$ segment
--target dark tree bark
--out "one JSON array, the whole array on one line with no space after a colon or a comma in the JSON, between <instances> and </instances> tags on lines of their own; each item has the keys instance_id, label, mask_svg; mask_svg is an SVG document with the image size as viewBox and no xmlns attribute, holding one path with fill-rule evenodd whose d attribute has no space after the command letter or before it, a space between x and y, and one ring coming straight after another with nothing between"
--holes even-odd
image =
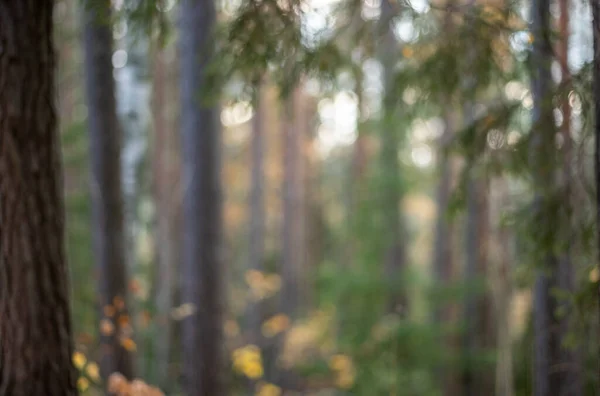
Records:
<instances>
[{"instance_id":1,"label":"dark tree bark","mask_svg":"<svg viewBox=\"0 0 600 396\"><path fill-rule=\"evenodd\" d=\"M600 0L592 0L591 4L593 19L593 24L592 28L594 40L594 72L593 76L594 86L594 97L595 107L594 111L595 119L595 173L596 195L596 214L597 236L597 243L600 248ZM600 303L600 283L598 283L598 299ZM600 256L597 262L600 268ZM597 353L600 357L600 348ZM598 377L600 380L600 371Z\"/></svg>"},{"instance_id":2,"label":"dark tree bark","mask_svg":"<svg viewBox=\"0 0 600 396\"><path fill-rule=\"evenodd\" d=\"M216 19L215 6L213 0L185 0L181 2L180 39L181 67L181 129L183 161L184 213L183 224L183 265L182 302L193 304L195 312L182 321L182 334L184 390L188 396L227 395L221 378L224 371L222 352L222 286L220 245L221 241L220 135L217 109L205 103L206 72L213 53L213 31Z\"/></svg>"},{"instance_id":3,"label":"dark tree bark","mask_svg":"<svg viewBox=\"0 0 600 396\"><path fill-rule=\"evenodd\" d=\"M55 55L53 45L53 1L22 1L0 0L0 349L0 395L22 396L39 395L76 395L76 373L71 361L73 349L69 300L68 272L64 243L65 219L62 185L62 174L55 102Z\"/></svg>"},{"instance_id":4,"label":"dark tree bark","mask_svg":"<svg viewBox=\"0 0 600 396\"><path fill-rule=\"evenodd\" d=\"M554 160L556 156L555 141L556 130L553 117L551 63L553 59L553 50L550 38L550 0L533 0L531 11L531 29L534 37L532 57L532 92L534 103L530 144L530 164L533 176L534 190L536 195L532 207L536 217L537 226L546 236L544 243L548 244L547 240L553 240L554 226L544 213L548 206L555 183L556 174ZM559 323L555 315L557 301L551 290L558 286L556 278L558 259L551 246L541 246L541 238L536 237L538 257L540 261L534 291L533 306L535 343L534 366L534 396L554 396L561 386L561 372L555 368L560 366L560 342Z\"/></svg>"},{"instance_id":5,"label":"dark tree bark","mask_svg":"<svg viewBox=\"0 0 600 396\"><path fill-rule=\"evenodd\" d=\"M121 164L120 160L121 134L116 112L115 88L112 63L112 30L109 23L110 13L110 2L105 0L86 3L84 13L84 38L86 85L91 162L91 185L94 255L96 262L101 320L100 325L100 367L102 376L106 378L111 374L117 372L131 379L133 372L132 356L123 341L131 338L131 326L128 321L126 305L127 299L127 279L125 258L123 201L121 181Z\"/></svg>"}]
</instances>

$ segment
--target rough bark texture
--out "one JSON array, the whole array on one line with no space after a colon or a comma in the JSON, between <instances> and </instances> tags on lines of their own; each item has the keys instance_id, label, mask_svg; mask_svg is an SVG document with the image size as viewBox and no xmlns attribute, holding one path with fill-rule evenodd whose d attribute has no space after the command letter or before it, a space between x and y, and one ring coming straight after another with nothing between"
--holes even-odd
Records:
<instances>
[{"instance_id":1,"label":"rough bark texture","mask_svg":"<svg viewBox=\"0 0 600 396\"><path fill-rule=\"evenodd\" d=\"M594 111L595 119L595 173L596 195L596 205L597 245L599 248L599 256L600 254L600 0L592 0L591 4L593 19L594 64L593 72L594 90L594 97L595 107ZM597 284L598 291L599 309L600 307L600 283ZM600 255L597 262L600 269ZM600 347L597 354L600 356ZM600 370L597 377L600 379Z\"/></svg>"},{"instance_id":2,"label":"rough bark texture","mask_svg":"<svg viewBox=\"0 0 600 396\"><path fill-rule=\"evenodd\" d=\"M550 38L550 0L533 0L531 11L531 28L534 38L532 58L532 92L534 103L532 115L532 136L530 140L530 162L536 195L532 209L540 221L537 227L548 237L554 232L553 226L542 212L548 205L550 194L555 184L555 167L552 159L556 157L555 142L555 130L552 100L552 80L550 68L553 57L553 51ZM560 349L559 324L554 314L557 307L556 297L550 292L557 286L556 278L558 259L552 251L552 246L539 245L537 250L540 261L534 292L533 308L534 314L535 351L534 356L534 396L554 396L561 385L560 371L555 369L560 365ZM538 243L542 242L540 237L536 236Z\"/></svg>"},{"instance_id":3,"label":"rough bark texture","mask_svg":"<svg viewBox=\"0 0 600 396\"><path fill-rule=\"evenodd\" d=\"M223 367L222 334L222 316L221 235L220 137L217 109L205 103L203 99L206 93L205 74L213 53L214 40L212 36L216 18L214 1L210 0L183 0L180 5L181 101L181 129L183 161L184 213L183 223L182 303L192 303L196 311L182 321L182 333L184 393L191 396L226 395L222 380Z\"/></svg>"},{"instance_id":4,"label":"rough bark texture","mask_svg":"<svg viewBox=\"0 0 600 396\"><path fill-rule=\"evenodd\" d=\"M100 373L105 378L116 371L131 379L133 373L132 355L123 345L122 341L132 336L126 308L127 294L127 284L124 239L123 199L121 185L120 141L121 135L116 112L115 87L112 64L112 30L107 22L110 15L110 4L108 0L86 4L84 15L84 36L86 83L91 160L91 185L94 256L96 261L101 323Z\"/></svg>"},{"instance_id":5,"label":"rough bark texture","mask_svg":"<svg viewBox=\"0 0 600 396\"><path fill-rule=\"evenodd\" d=\"M53 45L53 1L24 1L2 0L0 6L0 395L22 396L39 395L76 395L76 373L71 361L73 350L69 307L68 274L64 244L64 210L60 153L55 105L55 57Z\"/></svg>"}]
</instances>

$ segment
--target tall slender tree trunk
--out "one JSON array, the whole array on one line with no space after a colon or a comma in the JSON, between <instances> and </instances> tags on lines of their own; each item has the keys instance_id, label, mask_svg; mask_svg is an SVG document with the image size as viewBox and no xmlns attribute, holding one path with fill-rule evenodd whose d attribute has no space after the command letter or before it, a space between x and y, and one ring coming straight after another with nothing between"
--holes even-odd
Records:
<instances>
[{"instance_id":1,"label":"tall slender tree trunk","mask_svg":"<svg viewBox=\"0 0 600 396\"><path fill-rule=\"evenodd\" d=\"M465 340L465 349L467 361L467 368L464 379L465 395L493 394L494 388L494 379L493 370L475 364L478 355L493 347L495 340L493 322L493 309L488 286L489 274L487 251L489 228L488 195L488 183L486 177L474 176L471 169L467 189L467 199L466 250L465 278L469 290L466 297L465 314L466 327ZM474 287L477 282L484 285L481 291Z\"/></svg>"},{"instance_id":2,"label":"tall slender tree trunk","mask_svg":"<svg viewBox=\"0 0 600 396\"><path fill-rule=\"evenodd\" d=\"M131 329L126 308L127 296L127 279L125 262L123 200L121 185L120 143L121 137L116 111L115 88L112 64L112 29L108 23L110 15L110 1L104 0L92 3L85 2L84 19L84 36L86 83L91 159L91 183L94 253L96 260L101 320L100 325L101 332L100 367L104 378L117 371L130 379L133 374L132 354L124 347L124 341L131 337Z\"/></svg>"},{"instance_id":3,"label":"tall slender tree trunk","mask_svg":"<svg viewBox=\"0 0 600 396\"><path fill-rule=\"evenodd\" d=\"M563 217L565 224L560 228L566 230L566 249L559 259L557 277L558 287L571 295L575 290L575 272L572 259L573 251L572 237L573 229L571 220L574 212L571 163L572 159L571 118L571 108L568 98L568 87L571 76L568 64L569 30L569 0L559 0L559 6L560 14L558 22L558 28L560 35L557 45L557 54L561 69L562 82L561 99L560 107L563 119L560 131L563 137L562 155L563 163L562 175L564 196L563 201ZM561 345L561 387L559 396L576 396L582 394L581 369L581 357L578 348L574 350ZM571 328L570 324L573 310L568 302L562 301L561 305L567 309L567 314L559 318L560 322L559 334L560 340L565 340Z\"/></svg>"},{"instance_id":4,"label":"tall slender tree trunk","mask_svg":"<svg viewBox=\"0 0 600 396\"><path fill-rule=\"evenodd\" d=\"M193 313L182 321L183 372L184 378L183 390L189 396L226 395L222 377L223 372L222 327L223 302L221 256L221 202L222 198L220 182L220 128L217 108L207 104L202 99L206 93L206 72L212 57L214 40L213 36L216 19L215 3L211 0L182 0L180 7L181 101L182 110L181 120L184 202L183 235L182 304L192 304L195 309Z\"/></svg>"},{"instance_id":5,"label":"tall slender tree trunk","mask_svg":"<svg viewBox=\"0 0 600 396\"><path fill-rule=\"evenodd\" d=\"M438 171L439 183L437 187L437 215L434 238L433 272L437 287L444 289L452 284L456 277L457 273L454 244L454 235L456 227L448 212L454 175L453 162L447 151L447 147L451 140L456 127L456 121L451 113L447 112L444 117L445 121L445 129L439 141L439 154ZM436 299L434 309L434 320L437 326L443 327L456 322L457 305ZM441 386L445 389L445 394L451 395L460 394L459 371L447 365L438 371ZM456 352L456 348L460 345L460 340L453 335L448 335L442 342L450 354Z\"/></svg>"},{"instance_id":6,"label":"tall slender tree trunk","mask_svg":"<svg viewBox=\"0 0 600 396\"><path fill-rule=\"evenodd\" d=\"M154 191L156 210L156 268L154 284L154 290L156 305L156 332L154 337L155 365L155 375L161 389L166 391L170 389L170 371L173 354L172 348L173 334L173 324L170 317L174 304L175 276L178 266L177 254L178 248L176 217L179 207L177 181L174 171L178 171L177 162L178 158L174 155L175 135L167 114L170 109L168 102L171 96L168 83L167 68L164 51L157 48L154 56L153 79L154 83L152 108L154 131L153 159L154 175Z\"/></svg>"},{"instance_id":7,"label":"tall slender tree trunk","mask_svg":"<svg viewBox=\"0 0 600 396\"><path fill-rule=\"evenodd\" d=\"M450 202L453 174L453 169L452 162L446 150L456 127L452 115L448 112L445 116L445 129L440 139L438 171L439 179L439 183L437 189L437 208L438 212L435 230L434 245L434 255L433 270L435 279L439 285L448 285L452 280L455 275L456 270L454 261L453 242L453 225L448 213ZM450 321L451 309L445 304L441 304L435 308L435 319L438 323Z\"/></svg>"},{"instance_id":8,"label":"tall slender tree trunk","mask_svg":"<svg viewBox=\"0 0 600 396\"><path fill-rule=\"evenodd\" d=\"M76 395L76 373L71 361L73 349L69 300L68 271L64 244L65 218L62 185L62 174L55 102L55 55L53 45L53 1L46 0L35 2L0 0L0 124L0 318L0 394L18 396L41 395Z\"/></svg>"},{"instance_id":9,"label":"tall slender tree trunk","mask_svg":"<svg viewBox=\"0 0 600 396\"><path fill-rule=\"evenodd\" d=\"M394 312L406 312L407 297L405 292L397 289L401 275L406 266L406 243L404 239L404 225L401 218L400 207L402 196L398 155L399 145L399 134L397 126L395 97L392 93L395 65L398 54L397 43L392 28L392 22L396 13L390 0L382 0L380 23L381 45L379 49L379 57L383 67L384 83L383 116L381 134L380 162L383 181L381 188L382 199L381 206L385 223L384 227L386 238L384 265L385 278L393 281L393 287L387 309Z\"/></svg>"},{"instance_id":10,"label":"tall slender tree trunk","mask_svg":"<svg viewBox=\"0 0 600 396\"><path fill-rule=\"evenodd\" d=\"M597 246L599 250L599 255L597 264L600 270L600 0L592 0L591 4L593 19L593 24L592 29L593 33L594 53L593 79L594 85L594 93L595 137L595 174L596 196L596 210ZM598 291L599 309L600 307L600 283L597 284ZM600 346L597 354L600 358ZM600 381L600 370L597 377ZM600 333L597 338L600 339Z\"/></svg>"},{"instance_id":11,"label":"tall slender tree trunk","mask_svg":"<svg viewBox=\"0 0 600 396\"><path fill-rule=\"evenodd\" d=\"M496 309L495 309L497 324L497 354L495 395L500 396L514 396L514 382L511 331L512 327L510 309L513 292L512 279L512 266L513 256L511 252L509 229L500 223L500 216L507 206L509 198L508 185L506 178L496 179L495 188L497 196L495 200L497 205L494 237L496 249L494 255L497 259L495 275Z\"/></svg>"},{"instance_id":12,"label":"tall slender tree trunk","mask_svg":"<svg viewBox=\"0 0 600 396\"><path fill-rule=\"evenodd\" d=\"M263 87L260 82L256 87L254 102L254 117L252 121L251 156L251 165L250 169L251 187L249 202L249 224L248 269L263 272L264 268L265 250L265 178L264 170L265 154L265 113L263 93ZM247 327L250 333L250 342L257 343L260 338L260 333L263 314L261 301L256 301L249 304L246 316Z\"/></svg>"},{"instance_id":13,"label":"tall slender tree trunk","mask_svg":"<svg viewBox=\"0 0 600 396\"><path fill-rule=\"evenodd\" d=\"M303 192L302 206L304 222L302 224L302 239L303 253L302 257L304 272L304 305L307 310L315 308L317 297L317 291L314 280L323 259L322 201L319 182L320 170L320 163L315 150L317 136L314 126L315 115L317 114L317 101L305 91L304 104L301 108L301 116L298 121L301 132L301 159Z\"/></svg>"},{"instance_id":14,"label":"tall slender tree trunk","mask_svg":"<svg viewBox=\"0 0 600 396\"><path fill-rule=\"evenodd\" d=\"M550 39L550 0L534 0L532 4L531 15L532 22L531 29L534 37L532 59L532 91L534 103L532 118L532 133L530 149L530 158L533 175L535 195L533 206L539 220L544 216L542 212L546 206L554 184L556 174L552 160L556 156L555 144L555 130L552 100L552 80L550 68L553 57L553 51ZM556 280L558 260L551 247L538 246L539 257L541 261L534 289L534 301L533 305L535 342L534 367L534 396L553 396L561 386L560 371L554 369L560 365L560 344L559 323L554 314L557 307L556 297L552 293L552 289L557 286ZM540 222L539 226L543 233L553 233L552 224L548 222Z\"/></svg>"},{"instance_id":15,"label":"tall slender tree trunk","mask_svg":"<svg viewBox=\"0 0 600 396\"><path fill-rule=\"evenodd\" d=\"M283 221L282 236L283 240L282 263L282 292L282 312L293 318L297 316L301 308L304 283L303 256L301 238L302 227L301 220L301 210L300 206L302 201L301 146L301 131L295 119L299 114L301 95L301 88L296 88L285 102L284 133L283 166L284 170L283 187Z\"/></svg>"}]
</instances>

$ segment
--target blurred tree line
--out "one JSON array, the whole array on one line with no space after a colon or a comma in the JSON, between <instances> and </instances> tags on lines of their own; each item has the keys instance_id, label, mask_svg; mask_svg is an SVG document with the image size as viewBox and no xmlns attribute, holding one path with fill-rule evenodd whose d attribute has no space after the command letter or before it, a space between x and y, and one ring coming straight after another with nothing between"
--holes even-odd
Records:
<instances>
[{"instance_id":1,"label":"blurred tree line","mask_svg":"<svg viewBox=\"0 0 600 396\"><path fill-rule=\"evenodd\" d=\"M26 1L0 0L0 394L229 395L440 395L598 395L598 333L600 157L597 120L600 112L600 2L575 0L429 0L55 0Z\"/></svg>"}]
</instances>

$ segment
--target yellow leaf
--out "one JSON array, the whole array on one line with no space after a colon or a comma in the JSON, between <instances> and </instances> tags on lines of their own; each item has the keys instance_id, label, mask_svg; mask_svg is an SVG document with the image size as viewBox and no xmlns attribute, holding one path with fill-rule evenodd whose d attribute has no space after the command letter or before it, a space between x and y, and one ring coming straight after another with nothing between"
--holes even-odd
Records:
<instances>
[{"instance_id":1,"label":"yellow leaf","mask_svg":"<svg viewBox=\"0 0 600 396\"><path fill-rule=\"evenodd\" d=\"M274 294L275 293L280 290L281 286L281 277L277 274L270 274L272 275L268 275L265 279L266 287L270 293Z\"/></svg>"},{"instance_id":2,"label":"yellow leaf","mask_svg":"<svg viewBox=\"0 0 600 396\"><path fill-rule=\"evenodd\" d=\"M246 364L243 371L246 376L251 379L257 379L263 376L263 370L262 365L258 362L248 362L250 363Z\"/></svg>"},{"instance_id":3,"label":"yellow leaf","mask_svg":"<svg viewBox=\"0 0 600 396\"><path fill-rule=\"evenodd\" d=\"M129 316L127 315L120 315L118 319L118 322L120 327L124 327L128 326L129 322Z\"/></svg>"},{"instance_id":4,"label":"yellow leaf","mask_svg":"<svg viewBox=\"0 0 600 396\"><path fill-rule=\"evenodd\" d=\"M86 391L89 387L89 381L84 377L80 377L77 382L78 389L82 392Z\"/></svg>"},{"instance_id":5,"label":"yellow leaf","mask_svg":"<svg viewBox=\"0 0 600 396\"><path fill-rule=\"evenodd\" d=\"M279 314L274 316L262 324L261 331L264 336L269 338L274 336L280 333L288 328L290 324L290 320L285 314Z\"/></svg>"},{"instance_id":6,"label":"yellow leaf","mask_svg":"<svg viewBox=\"0 0 600 396\"><path fill-rule=\"evenodd\" d=\"M253 288L259 286L257 285L261 284L264 279L264 278L263 274L259 271L255 270L250 270L245 273L245 278L246 282L249 286Z\"/></svg>"},{"instance_id":7,"label":"yellow leaf","mask_svg":"<svg viewBox=\"0 0 600 396\"><path fill-rule=\"evenodd\" d=\"M354 375L348 374L344 374L339 376L338 376L335 381L337 387L338 387L342 389L347 389L351 388L354 383Z\"/></svg>"},{"instance_id":8,"label":"yellow leaf","mask_svg":"<svg viewBox=\"0 0 600 396\"><path fill-rule=\"evenodd\" d=\"M98 365L94 362L91 362L87 365L86 370L87 374L91 379L95 381L99 381L100 380L99 369Z\"/></svg>"},{"instance_id":9,"label":"yellow leaf","mask_svg":"<svg viewBox=\"0 0 600 396\"><path fill-rule=\"evenodd\" d=\"M124 338L121 340L121 344L126 350L131 352L136 350L137 347L134 341L130 338Z\"/></svg>"},{"instance_id":10,"label":"yellow leaf","mask_svg":"<svg viewBox=\"0 0 600 396\"><path fill-rule=\"evenodd\" d=\"M105 336L109 336L113 334L114 332L114 326L112 322L110 320L106 319L102 319L100 322L100 328L101 334Z\"/></svg>"},{"instance_id":11,"label":"yellow leaf","mask_svg":"<svg viewBox=\"0 0 600 396\"><path fill-rule=\"evenodd\" d=\"M280 396L281 394L281 388L273 384L269 383L259 383L257 387L257 395L255 396Z\"/></svg>"},{"instance_id":12,"label":"yellow leaf","mask_svg":"<svg viewBox=\"0 0 600 396\"><path fill-rule=\"evenodd\" d=\"M330 368L336 371L340 371L345 370L352 367L352 363L351 359L347 356L346 355L338 354L339 355L335 355L330 359L329 364Z\"/></svg>"},{"instance_id":13,"label":"yellow leaf","mask_svg":"<svg viewBox=\"0 0 600 396\"><path fill-rule=\"evenodd\" d=\"M75 351L72 358L73 363L77 369L81 370L85 365L87 361L87 360L84 354L78 351Z\"/></svg>"},{"instance_id":14,"label":"yellow leaf","mask_svg":"<svg viewBox=\"0 0 600 396\"><path fill-rule=\"evenodd\" d=\"M108 379L108 384L107 389L109 393L114 394L129 394L129 384L126 378L122 374L118 373L112 373Z\"/></svg>"},{"instance_id":15,"label":"yellow leaf","mask_svg":"<svg viewBox=\"0 0 600 396\"><path fill-rule=\"evenodd\" d=\"M598 268L599 267L595 267L590 271L589 276L589 278L590 282L595 283L599 281L600 279L600 272Z\"/></svg>"}]
</instances>

